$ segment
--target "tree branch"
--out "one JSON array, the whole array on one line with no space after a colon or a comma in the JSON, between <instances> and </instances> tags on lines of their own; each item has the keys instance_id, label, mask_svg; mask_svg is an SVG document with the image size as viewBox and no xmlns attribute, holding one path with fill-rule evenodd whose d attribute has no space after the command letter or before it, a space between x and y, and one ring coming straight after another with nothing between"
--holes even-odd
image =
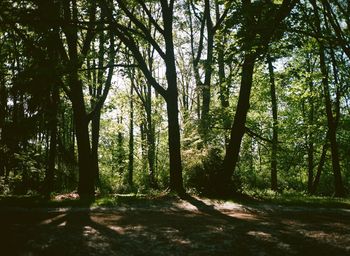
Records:
<instances>
[{"instance_id":1,"label":"tree branch","mask_svg":"<svg viewBox=\"0 0 350 256\"><path fill-rule=\"evenodd\" d=\"M139 67L137 64L108 64L108 65L101 67L96 66L87 68L82 68L77 70L79 71L83 71L98 70L103 70L113 67L118 67L116 68L120 67L127 68L134 67L132 68Z\"/></svg>"},{"instance_id":2,"label":"tree branch","mask_svg":"<svg viewBox=\"0 0 350 256\"><path fill-rule=\"evenodd\" d=\"M149 18L151 23L155 26L156 30L162 34L163 36L164 32L164 31L159 25L153 17L151 12L147 7L144 1L142 0L137 0L137 1L141 6L146 13L148 17Z\"/></svg>"},{"instance_id":3,"label":"tree branch","mask_svg":"<svg viewBox=\"0 0 350 256\"><path fill-rule=\"evenodd\" d=\"M165 55L164 51L162 50L160 46L154 39L151 34L151 33L148 28L146 28L142 22L133 14L131 13L123 2L123 0L117 0L117 3L118 1L120 7L124 12L136 26L138 28L141 30L146 40L156 49L160 56L164 59L166 58ZM120 27L120 29L125 30L124 26L123 26L118 23L118 24Z\"/></svg>"}]
</instances>

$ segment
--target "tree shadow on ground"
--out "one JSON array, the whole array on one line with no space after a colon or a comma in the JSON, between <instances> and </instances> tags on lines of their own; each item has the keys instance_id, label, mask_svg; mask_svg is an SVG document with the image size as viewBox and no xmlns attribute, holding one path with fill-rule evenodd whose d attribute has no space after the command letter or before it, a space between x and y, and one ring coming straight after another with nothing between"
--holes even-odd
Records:
<instances>
[{"instance_id":1,"label":"tree shadow on ground","mask_svg":"<svg viewBox=\"0 0 350 256\"><path fill-rule=\"evenodd\" d=\"M327 227L334 216L332 215L325 219L324 216L306 216L302 213L291 216L285 214L273 213L262 214L249 212L242 214L235 211L223 212L197 198L188 196L184 200L195 207L196 211L185 209L175 202L171 203L165 201L163 209L139 207L135 207L121 211L116 208L106 210L83 208L73 208L63 212L33 212L29 211L20 213L0 213L2 229L1 250L1 255L169 255L333 255L346 255L349 251L346 235L349 229L340 226L350 224L346 219L338 221L337 228ZM162 207L161 201L156 207Z\"/></svg>"}]
</instances>

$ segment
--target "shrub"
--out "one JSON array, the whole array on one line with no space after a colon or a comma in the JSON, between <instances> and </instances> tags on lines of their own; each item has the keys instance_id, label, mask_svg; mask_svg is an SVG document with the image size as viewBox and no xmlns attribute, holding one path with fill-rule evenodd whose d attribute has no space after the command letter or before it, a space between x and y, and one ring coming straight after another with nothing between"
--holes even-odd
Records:
<instances>
[{"instance_id":1,"label":"shrub","mask_svg":"<svg viewBox=\"0 0 350 256\"><path fill-rule=\"evenodd\" d=\"M218 179L221 170L223 159L223 154L222 149L215 147L210 147L200 150L192 150L185 151L184 159L185 167L184 171L185 183L186 187L190 190L193 190L199 194L212 195L218 193L218 186L220 186Z\"/></svg>"}]
</instances>

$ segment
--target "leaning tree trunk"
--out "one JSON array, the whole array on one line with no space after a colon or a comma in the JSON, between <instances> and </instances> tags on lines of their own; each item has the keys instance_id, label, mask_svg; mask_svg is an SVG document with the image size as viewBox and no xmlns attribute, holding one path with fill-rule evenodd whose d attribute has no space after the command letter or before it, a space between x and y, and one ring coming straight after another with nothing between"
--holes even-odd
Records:
<instances>
[{"instance_id":1,"label":"leaning tree trunk","mask_svg":"<svg viewBox=\"0 0 350 256\"><path fill-rule=\"evenodd\" d=\"M306 133L307 139L307 152L308 158L307 156L308 174L308 193L312 194L313 193L314 167L314 154L315 150L314 141L314 137L312 129L307 129ZM314 84L311 78L308 82L310 96L308 97L309 109L308 114L307 112L308 120L308 125L310 126L314 125L314 114L315 110L314 101L314 97L313 93L314 89ZM307 65L307 72L311 73L312 72L311 67L310 60L309 62L310 57L307 53L306 57Z\"/></svg>"},{"instance_id":2,"label":"leaning tree trunk","mask_svg":"<svg viewBox=\"0 0 350 256\"><path fill-rule=\"evenodd\" d=\"M318 40L319 51L320 63L320 67L322 75L322 84L325 103L327 119L328 131L332 160L332 166L334 177L334 182L335 196L343 197L345 193L341 173L340 164L338 148L336 135L337 129L337 124L336 119L333 114L332 107L332 103L330 94L329 83L329 79L327 67L326 63L325 48L322 41ZM317 4L315 0L310 0L314 10L315 18L316 31L318 38L322 38L322 34L320 16L318 10Z\"/></svg>"},{"instance_id":3,"label":"leaning tree trunk","mask_svg":"<svg viewBox=\"0 0 350 256\"><path fill-rule=\"evenodd\" d=\"M318 184L319 184L322 171L326 158L327 151L329 147L329 145L328 140L329 142L328 132L327 134L325 143L322 148L322 151L318 166L317 165L317 169L314 181L313 180L312 186L310 192L310 194L315 194L317 190Z\"/></svg>"},{"instance_id":4,"label":"leaning tree trunk","mask_svg":"<svg viewBox=\"0 0 350 256\"><path fill-rule=\"evenodd\" d=\"M242 139L245 132L245 127L246 119L249 108L249 103L250 95L253 79L253 73L256 59L256 55L251 53L246 53L244 59L241 76L241 83L237 107L236 112L231 130L229 143L228 144L223 164L223 171L221 177L221 183L219 186L220 193L228 193L230 189L231 178L236 167L238 161L240 148Z\"/></svg>"},{"instance_id":5,"label":"leaning tree trunk","mask_svg":"<svg viewBox=\"0 0 350 256\"><path fill-rule=\"evenodd\" d=\"M335 196L344 196L344 190L341 173L339 156L337 140L336 136L337 126L332 111L332 106L329 89L328 78L328 73L325 61L325 57L324 48L322 44L320 44L320 61L321 71L323 75L322 80L323 90L326 109L327 121L329 134L331 153L332 159L332 163L334 178L334 182Z\"/></svg>"},{"instance_id":6,"label":"leaning tree trunk","mask_svg":"<svg viewBox=\"0 0 350 256\"><path fill-rule=\"evenodd\" d=\"M231 178L237 164L238 160L241 142L245 131L245 124L247 115L249 108L249 101L252 84L253 74L256 58L260 55L266 52L267 47L276 29L280 25L284 18L288 16L291 10L295 5L298 0L285 0L279 5L274 5L276 9L275 12L271 12L266 15L262 11L266 6L261 9L261 18L257 21L254 16L255 8L251 1L242 1L242 10L245 16L244 19L243 26L247 32L244 39L245 44L243 48L245 48L245 52L241 76L241 83L240 90L236 112L231 130L229 143L227 147L223 165L223 170L220 177L221 181L219 191L222 193L230 192L230 186Z\"/></svg>"}]
</instances>

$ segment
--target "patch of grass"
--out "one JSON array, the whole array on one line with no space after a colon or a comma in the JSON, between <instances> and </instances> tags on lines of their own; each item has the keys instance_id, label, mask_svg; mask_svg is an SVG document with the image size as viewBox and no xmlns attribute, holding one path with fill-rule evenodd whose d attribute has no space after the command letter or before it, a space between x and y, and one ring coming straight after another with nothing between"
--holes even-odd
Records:
<instances>
[{"instance_id":1,"label":"patch of grass","mask_svg":"<svg viewBox=\"0 0 350 256\"><path fill-rule=\"evenodd\" d=\"M39 196L0 196L0 208L5 207L39 208L41 207L52 208L97 207L116 207L124 205L136 205L141 204L146 206L161 201L169 201L180 198L176 195L171 193L145 194L121 194L99 195L93 200L82 200L70 194L58 195L49 200ZM265 203L275 205L277 205L311 207L328 208L341 208L350 209L350 198L341 198L314 196L311 196L304 193L288 192L280 193L269 190L264 191L256 191L243 194L238 194L228 199L218 199L221 201L226 201L228 200L245 205L253 205L257 206ZM219 198L211 198L215 200Z\"/></svg>"},{"instance_id":2,"label":"patch of grass","mask_svg":"<svg viewBox=\"0 0 350 256\"><path fill-rule=\"evenodd\" d=\"M267 203L279 205L294 206L312 207L327 208L341 208L350 209L350 198L339 198L333 197L319 196L309 195L305 193L290 191L281 193L269 190L265 190L261 191L257 191L251 192L246 193L246 197L238 198L239 203L251 203L256 204L263 203Z\"/></svg>"},{"instance_id":3,"label":"patch of grass","mask_svg":"<svg viewBox=\"0 0 350 256\"><path fill-rule=\"evenodd\" d=\"M106 207L112 207L119 206L123 204L127 204L136 202L140 200L141 199L145 198L145 196L138 194L114 194L110 195L105 195L97 197L93 203L92 206L99 207L97 206Z\"/></svg>"},{"instance_id":4,"label":"patch of grass","mask_svg":"<svg viewBox=\"0 0 350 256\"><path fill-rule=\"evenodd\" d=\"M148 201L157 200L154 195L138 194L119 194L103 195L99 195L94 199L81 199L77 196L71 196L71 194L63 194L61 195L57 195L49 199L40 196L26 195L16 196L18 195L6 196L0 196L0 207L10 207L33 208L38 208L42 207L51 208L58 208L91 207L115 207L120 206L124 204L136 204L140 202L144 203Z\"/></svg>"},{"instance_id":5,"label":"patch of grass","mask_svg":"<svg viewBox=\"0 0 350 256\"><path fill-rule=\"evenodd\" d=\"M145 205L162 200L167 201L165 200L179 199L179 197L174 193L165 191L156 193L153 191L152 193L146 194L135 193L125 194L119 194L103 195L96 197L95 201L93 202L92 206L101 207L115 207L123 205L137 204L141 204Z\"/></svg>"}]
</instances>

